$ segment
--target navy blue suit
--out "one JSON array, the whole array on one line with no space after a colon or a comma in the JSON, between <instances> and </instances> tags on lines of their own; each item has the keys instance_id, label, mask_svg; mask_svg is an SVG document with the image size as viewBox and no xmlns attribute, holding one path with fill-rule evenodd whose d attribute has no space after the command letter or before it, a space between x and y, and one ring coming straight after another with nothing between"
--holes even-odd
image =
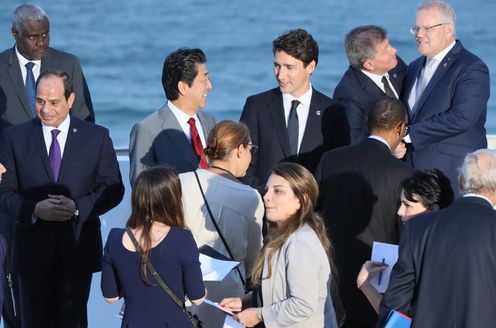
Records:
<instances>
[{"instance_id":1,"label":"navy blue suit","mask_svg":"<svg viewBox=\"0 0 496 328\"><path fill-rule=\"evenodd\" d=\"M423 67L426 57L422 56L411 63L408 68L404 83L403 100L408 109L410 133L412 144L407 154L407 159L415 169L428 168L437 168L443 171L450 179L454 190L458 193L457 178L457 168L461 166L463 159L466 154L475 150L487 147L486 131L484 125L486 120L487 104L489 97L489 75L488 68L483 61L463 47L459 40L454 47L449 51L440 64L415 106L415 111L413 115L408 103L408 99L415 82Z\"/></svg>"},{"instance_id":2,"label":"navy blue suit","mask_svg":"<svg viewBox=\"0 0 496 328\"><path fill-rule=\"evenodd\" d=\"M7 170L0 185L0 208L16 221L14 232L14 250L13 261L21 279L21 290L23 278L29 278L30 286L29 300L33 308L28 311L23 307L23 327L37 326L44 327L60 327L62 322L71 327L76 325L66 323L81 319L83 327L86 319L86 304L84 300L63 299L63 295L53 299L46 295L37 295L32 290L48 289L42 293L50 294L56 292L58 280L53 285L42 283L34 286L35 277L54 278L81 275L86 275L91 280L91 273L101 270L102 245L99 216L119 204L123 196L124 189L115 152L107 129L88 122L72 117L68 133L57 183L53 183L51 171L40 120L36 119L5 129L0 142L0 160L5 166ZM79 211L79 217L63 222L45 221L41 219L33 220L33 213L36 203L47 198L49 194L62 194L74 200ZM64 302L77 304L79 313L57 313L65 308L59 305ZM42 319L37 318L42 306L47 312ZM60 321L57 315L66 316L71 321ZM30 316L28 323L24 323L24 315ZM87 291L81 290L82 294L89 292L89 284ZM21 304L27 300L21 296Z\"/></svg>"},{"instance_id":3,"label":"navy blue suit","mask_svg":"<svg viewBox=\"0 0 496 328\"><path fill-rule=\"evenodd\" d=\"M431 328L447 327L456 328L496 327L496 279L494 278L496 270L496 213L489 202L479 197L465 197L457 200L448 208L413 218L407 222L401 236L398 261L393 268L388 288L381 303L379 315L381 328L391 308L414 317L412 327Z\"/></svg>"},{"instance_id":4,"label":"navy blue suit","mask_svg":"<svg viewBox=\"0 0 496 328\"><path fill-rule=\"evenodd\" d=\"M270 90L247 98L240 120L250 128L252 143L259 146L259 151L254 155L246 176L243 181L256 188L263 194L266 182L274 165L281 161L289 161L296 162L304 166L313 173L317 166L323 153L331 149L349 144L349 129L346 119L343 106L313 88L312 98L306 125L298 156L291 156L289 141L283 104L282 93L278 87Z\"/></svg>"},{"instance_id":5,"label":"navy blue suit","mask_svg":"<svg viewBox=\"0 0 496 328\"><path fill-rule=\"evenodd\" d=\"M334 90L333 99L342 102L346 107L346 114L350 129L351 144L355 144L365 139L369 136L369 131L367 125L367 121L369 112L380 98L385 97L385 93L366 75L362 71L350 66L343 76L341 80ZM389 79L397 94L401 97L402 85L407 66L400 57L397 57L398 63L396 67L388 72Z\"/></svg>"}]
</instances>

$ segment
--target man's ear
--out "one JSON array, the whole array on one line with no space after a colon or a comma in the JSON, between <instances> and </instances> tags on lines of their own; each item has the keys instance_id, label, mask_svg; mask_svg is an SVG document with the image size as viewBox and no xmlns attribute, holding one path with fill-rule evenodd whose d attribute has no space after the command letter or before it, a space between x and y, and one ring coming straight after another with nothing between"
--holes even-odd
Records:
<instances>
[{"instance_id":1,"label":"man's ear","mask_svg":"<svg viewBox=\"0 0 496 328\"><path fill-rule=\"evenodd\" d=\"M178 84L178 90L181 95L184 95L185 94L188 87L190 87L186 84L188 83L182 82L184 81L179 81Z\"/></svg>"},{"instance_id":2,"label":"man's ear","mask_svg":"<svg viewBox=\"0 0 496 328\"><path fill-rule=\"evenodd\" d=\"M70 108L72 108L73 103L74 103L75 98L75 94L73 91L69 96L67 100L68 103Z\"/></svg>"}]
</instances>

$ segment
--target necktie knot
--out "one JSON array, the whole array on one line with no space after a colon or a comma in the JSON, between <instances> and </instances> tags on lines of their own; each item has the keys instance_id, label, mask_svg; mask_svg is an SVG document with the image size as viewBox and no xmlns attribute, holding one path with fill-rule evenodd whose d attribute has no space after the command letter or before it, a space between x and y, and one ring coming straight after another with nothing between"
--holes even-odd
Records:
<instances>
[{"instance_id":1,"label":"necktie knot","mask_svg":"<svg viewBox=\"0 0 496 328\"><path fill-rule=\"evenodd\" d=\"M26 69L30 71L32 71L33 68L35 64L33 62L29 62L25 64Z\"/></svg>"},{"instance_id":2,"label":"necktie knot","mask_svg":"<svg viewBox=\"0 0 496 328\"><path fill-rule=\"evenodd\" d=\"M57 129L53 129L52 131L51 129L52 139L54 138L57 138L58 135L61 131Z\"/></svg>"}]
</instances>

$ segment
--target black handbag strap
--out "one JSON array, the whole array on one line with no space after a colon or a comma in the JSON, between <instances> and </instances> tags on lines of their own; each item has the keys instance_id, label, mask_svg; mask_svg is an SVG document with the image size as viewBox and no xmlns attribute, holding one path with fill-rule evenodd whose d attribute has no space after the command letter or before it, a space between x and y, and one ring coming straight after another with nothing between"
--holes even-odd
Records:
<instances>
[{"instance_id":1,"label":"black handbag strap","mask_svg":"<svg viewBox=\"0 0 496 328\"><path fill-rule=\"evenodd\" d=\"M180 300L177 296L168 286L163 280L150 261L147 261L147 268L153 277L160 286L172 299L181 309L190 320L192 319L192 315L186 308L184 302ZM132 242L136 250L140 253L142 252L141 246L139 244L134 235L129 227L127 226L126 231Z\"/></svg>"},{"instance_id":2,"label":"black handbag strap","mask_svg":"<svg viewBox=\"0 0 496 328\"><path fill-rule=\"evenodd\" d=\"M197 173L198 172L194 171L193 172L195 176L205 204L210 217L222 242L229 254L231 259L236 261L223 235L220 230L216 221L213 215L208 202L206 198L202 187ZM243 277L239 268L239 266L236 266L236 269L239 275L243 285L246 286L245 280Z\"/></svg>"}]
</instances>

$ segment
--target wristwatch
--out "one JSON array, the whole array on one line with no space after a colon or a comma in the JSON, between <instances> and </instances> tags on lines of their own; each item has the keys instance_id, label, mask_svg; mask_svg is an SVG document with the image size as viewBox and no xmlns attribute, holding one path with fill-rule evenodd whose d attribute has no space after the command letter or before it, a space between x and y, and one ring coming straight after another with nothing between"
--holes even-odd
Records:
<instances>
[{"instance_id":1,"label":"wristwatch","mask_svg":"<svg viewBox=\"0 0 496 328\"><path fill-rule=\"evenodd\" d=\"M262 322L263 322L263 318L262 309L264 308L257 308L257 319Z\"/></svg>"}]
</instances>

